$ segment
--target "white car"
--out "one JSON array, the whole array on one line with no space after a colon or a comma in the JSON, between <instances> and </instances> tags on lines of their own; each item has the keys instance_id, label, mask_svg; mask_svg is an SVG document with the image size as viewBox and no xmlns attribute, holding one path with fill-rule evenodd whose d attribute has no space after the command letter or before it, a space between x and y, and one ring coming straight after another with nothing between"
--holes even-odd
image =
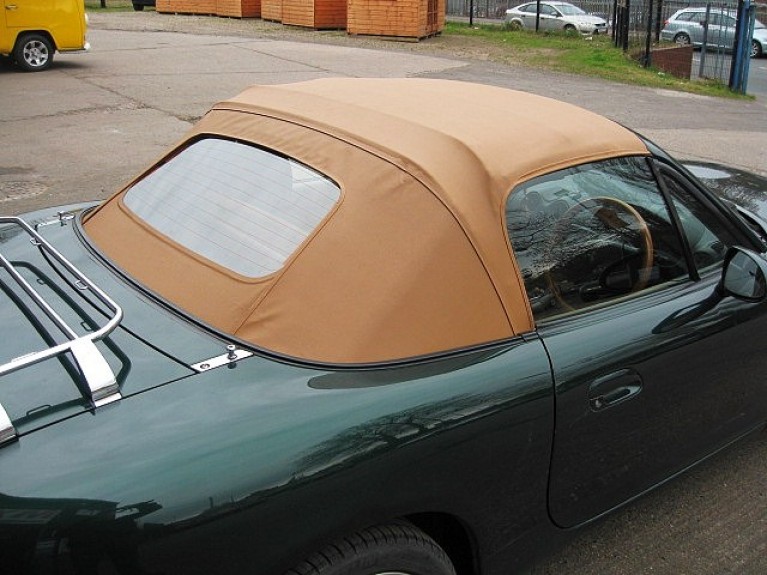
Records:
<instances>
[{"instance_id":1,"label":"white car","mask_svg":"<svg viewBox=\"0 0 767 575\"><path fill-rule=\"evenodd\" d=\"M588 14L576 6L566 2L540 2L540 11L539 30L558 30L568 32L586 34L607 34L607 23L603 18ZM505 20L511 29L535 29L536 25L537 2L530 2L507 10Z\"/></svg>"}]
</instances>

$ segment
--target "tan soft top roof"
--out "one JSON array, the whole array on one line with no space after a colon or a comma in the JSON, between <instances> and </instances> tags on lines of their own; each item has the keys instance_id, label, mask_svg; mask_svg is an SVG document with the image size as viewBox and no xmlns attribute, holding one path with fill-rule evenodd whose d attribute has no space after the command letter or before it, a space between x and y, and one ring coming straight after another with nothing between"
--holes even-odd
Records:
<instances>
[{"instance_id":1,"label":"tan soft top roof","mask_svg":"<svg viewBox=\"0 0 767 575\"><path fill-rule=\"evenodd\" d=\"M279 272L257 280L242 278L190 253L142 223L122 202L119 192L90 217L85 228L107 255L153 290L217 328L271 351L314 361L336 363L381 362L434 353L511 337L532 329L532 318L505 231L504 207L507 193L521 181L562 168L609 157L649 153L638 136L599 115L554 100L494 87L441 80L407 79L327 79L279 86L255 86L214 108L179 145L208 134L252 142L290 156L329 176L341 186L342 198L333 212Z\"/></svg>"},{"instance_id":2,"label":"tan soft top roof","mask_svg":"<svg viewBox=\"0 0 767 575\"><path fill-rule=\"evenodd\" d=\"M484 190L493 197L494 202L501 201L516 183L559 168L607 157L648 152L635 134L606 118L569 104L548 98L492 86L444 80L420 79L341 79L335 78L275 86L253 86L229 101L218 104L214 109L273 110L281 117L294 118L307 125L315 126L368 145L375 150L388 148L404 167L419 166L433 177L445 194L457 198L454 174L475 168L482 169L493 184ZM471 193L469 204L476 203L476 194ZM460 159L459 163L446 163L446 159Z\"/></svg>"}]
</instances>

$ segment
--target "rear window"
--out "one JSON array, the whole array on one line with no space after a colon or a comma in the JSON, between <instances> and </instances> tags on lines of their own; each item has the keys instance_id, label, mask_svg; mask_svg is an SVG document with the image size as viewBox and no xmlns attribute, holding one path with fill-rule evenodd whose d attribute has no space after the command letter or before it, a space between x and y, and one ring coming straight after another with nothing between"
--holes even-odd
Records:
<instances>
[{"instance_id":1,"label":"rear window","mask_svg":"<svg viewBox=\"0 0 767 575\"><path fill-rule=\"evenodd\" d=\"M124 197L124 203L133 213L154 229L189 250L240 275L253 278L262 277L276 272L327 216L340 197L340 189L333 181L312 169L291 159L258 147L224 139L206 138L195 142L132 187Z\"/></svg>"},{"instance_id":2,"label":"rear window","mask_svg":"<svg viewBox=\"0 0 767 575\"><path fill-rule=\"evenodd\" d=\"M703 21L705 17L705 13L701 12L697 12L687 11L688 12L683 12L677 15L675 19L679 21L690 21L699 23Z\"/></svg>"}]
</instances>

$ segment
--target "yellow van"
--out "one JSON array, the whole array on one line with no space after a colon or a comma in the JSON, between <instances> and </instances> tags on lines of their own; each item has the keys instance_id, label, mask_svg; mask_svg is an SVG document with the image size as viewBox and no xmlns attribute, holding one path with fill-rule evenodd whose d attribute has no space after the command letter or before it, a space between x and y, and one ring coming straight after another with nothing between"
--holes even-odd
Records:
<instances>
[{"instance_id":1,"label":"yellow van","mask_svg":"<svg viewBox=\"0 0 767 575\"><path fill-rule=\"evenodd\" d=\"M12 56L16 64L25 71L42 71L51 65L55 51L64 52L87 51L90 47L86 40L87 18L83 0L0 0L4 5L4 13L0 18L0 54Z\"/></svg>"}]
</instances>

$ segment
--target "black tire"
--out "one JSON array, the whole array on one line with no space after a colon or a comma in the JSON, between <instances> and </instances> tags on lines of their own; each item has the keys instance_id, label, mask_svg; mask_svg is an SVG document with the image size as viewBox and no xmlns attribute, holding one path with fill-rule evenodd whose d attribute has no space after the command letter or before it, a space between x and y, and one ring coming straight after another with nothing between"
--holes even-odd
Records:
<instances>
[{"instance_id":1,"label":"black tire","mask_svg":"<svg viewBox=\"0 0 767 575\"><path fill-rule=\"evenodd\" d=\"M54 52L54 48L50 39L45 36L38 34L24 34L18 38L13 52L13 56L16 63L22 70L30 72L45 70L50 67L53 61Z\"/></svg>"},{"instance_id":2,"label":"black tire","mask_svg":"<svg viewBox=\"0 0 767 575\"><path fill-rule=\"evenodd\" d=\"M143 11L145 6L142 4L140 4L134 3L133 6L134 11Z\"/></svg>"},{"instance_id":3,"label":"black tire","mask_svg":"<svg viewBox=\"0 0 767 575\"><path fill-rule=\"evenodd\" d=\"M757 40L752 40L751 46L750 55L753 58L757 58L761 56L762 54L762 48L760 44Z\"/></svg>"},{"instance_id":4,"label":"black tire","mask_svg":"<svg viewBox=\"0 0 767 575\"><path fill-rule=\"evenodd\" d=\"M513 31L518 31L522 29L523 27L522 23L516 20L512 21L511 21L509 25L509 29Z\"/></svg>"},{"instance_id":5,"label":"black tire","mask_svg":"<svg viewBox=\"0 0 767 575\"><path fill-rule=\"evenodd\" d=\"M568 24L564 26L564 34L572 36L577 34L577 32L576 27L570 24Z\"/></svg>"},{"instance_id":6,"label":"black tire","mask_svg":"<svg viewBox=\"0 0 767 575\"><path fill-rule=\"evenodd\" d=\"M403 522L371 527L337 541L309 557L299 565L289 571L284 575L374 575L385 574L408 575L455 575L455 570L449 558L442 548L431 538L423 532L410 524Z\"/></svg>"},{"instance_id":7,"label":"black tire","mask_svg":"<svg viewBox=\"0 0 767 575\"><path fill-rule=\"evenodd\" d=\"M689 45L691 41L689 35L685 33L679 33L674 37L673 41L678 44L682 46L684 46Z\"/></svg>"}]
</instances>

